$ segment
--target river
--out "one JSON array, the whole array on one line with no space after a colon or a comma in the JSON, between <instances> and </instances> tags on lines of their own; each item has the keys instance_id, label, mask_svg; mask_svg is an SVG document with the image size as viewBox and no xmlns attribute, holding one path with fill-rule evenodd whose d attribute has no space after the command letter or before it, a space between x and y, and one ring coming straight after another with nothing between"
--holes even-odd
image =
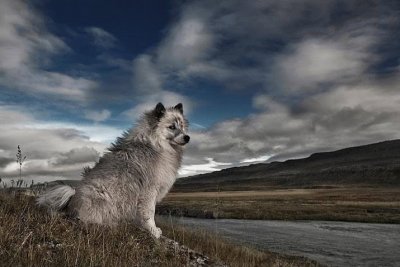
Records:
<instances>
[{"instance_id":1,"label":"river","mask_svg":"<svg viewBox=\"0 0 400 267\"><path fill-rule=\"evenodd\" d=\"M286 221L218 219L220 220L189 218L178 218L179 223L188 226L205 228L237 243L248 245L261 249L278 252L286 254L304 256L330 266L394 266L400 266L400 225L325 221Z\"/></svg>"}]
</instances>

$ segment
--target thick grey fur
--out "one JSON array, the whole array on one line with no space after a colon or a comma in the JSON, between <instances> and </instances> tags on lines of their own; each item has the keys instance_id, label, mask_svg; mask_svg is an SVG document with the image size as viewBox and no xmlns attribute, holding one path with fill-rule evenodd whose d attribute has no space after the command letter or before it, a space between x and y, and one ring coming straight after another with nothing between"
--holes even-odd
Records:
<instances>
[{"instance_id":1,"label":"thick grey fur","mask_svg":"<svg viewBox=\"0 0 400 267\"><path fill-rule=\"evenodd\" d=\"M131 220L148 231L158 239L162 231L155 225L154 216L156 203L161 201L171 188L176 178L178 169L181 164L183 147L188 141L189 137L187 136L188 124L184 116L181 104L166 109L160 102L152 111L146 112L135 127L122 134L91 170L85 169L81 184L75 188L65 185L55 187L48 190L37 199L37 203L48 208L53 211L64 211L70 216L77 217L83 222L113 225L122 220Z\"/></svg>"}]
</instances>

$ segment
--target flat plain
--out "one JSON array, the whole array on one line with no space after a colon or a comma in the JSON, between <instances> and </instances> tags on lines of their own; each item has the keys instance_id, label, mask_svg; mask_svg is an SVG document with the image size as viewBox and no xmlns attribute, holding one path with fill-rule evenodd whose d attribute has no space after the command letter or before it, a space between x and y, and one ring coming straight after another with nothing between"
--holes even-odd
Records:
<instances>
[{"instance_id":1,"label":"flat plain","mask_svg":"<svg viewBox=\"0 0 400 267\"><path fill-rule=\"evenodd\" d=\"M254 190L244 191L185 192L171 192L157 208L158 214L204 218L246 219L307 220L324 220L387 223L400 223L400 187L371 187L345 186L347 187L293 188L272 188L259 191Z\"/></svg>"}]
</instances>

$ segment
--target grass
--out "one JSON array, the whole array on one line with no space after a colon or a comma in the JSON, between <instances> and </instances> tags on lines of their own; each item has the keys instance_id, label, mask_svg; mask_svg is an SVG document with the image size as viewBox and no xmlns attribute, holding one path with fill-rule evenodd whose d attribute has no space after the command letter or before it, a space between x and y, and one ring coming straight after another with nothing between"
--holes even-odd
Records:
<instances>
[{"instance_id":1,"label":"grass","mask_svg":"<svg viewBox=\"0 0 400 267\"><path fill-rule=\"evenodd\" d=\"M155 265L164 266L182 266L186 259L172 253L158 244L146 233L127 223L122 224L115 228L96 225L84 225L76 221L65 219L58 215L51 216L44 211L36 208L31 197L0 194L0 265L5 266L151 266Z\"/></svg>"},{"instance_id":2,"label":"grass","mask_svg":"<svg viewBox=\"0 0 400 267\"><path fill-rule=\"evenodd\" d=\"M272 189L261 191L231 191L209 192L194 192L186 193L174 192L169 194L157 208L159 214L191 217L208 218L260 219L287 220L327 220L384 223L400 223L400 188L396 187L391 188L349 187L342 188L298 189Z\"/></svg>"},{"instance_id":3,"label":"grass","mask_svg":"<svg viewBox=\"0 0 400 267\"><path fill-rule=\"evenodd\" d=\"M169 246L165 240L155 240L145 232L128 223L122 223L118 226L113 228L96 225L86 225L74 220L65 218L57 214L51 215L34 205L34 198L30 196L0 192L0 266L187 266L197 261L198 253L194 253L182 246ZM180 226L161 221L159 223L165 235L194 250L209 256L206 266L221 266L221 261L230 266L315 266L316 263L300 257L294 257L259 251L230 244L222 240L217 236L208 234L204 232L193 232Z\"/></svg>"}]
</instances>

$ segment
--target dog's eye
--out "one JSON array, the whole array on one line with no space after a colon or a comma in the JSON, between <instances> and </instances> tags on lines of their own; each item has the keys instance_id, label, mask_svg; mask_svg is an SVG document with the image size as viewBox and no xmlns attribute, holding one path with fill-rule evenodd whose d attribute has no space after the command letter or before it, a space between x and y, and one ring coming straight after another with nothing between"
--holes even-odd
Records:
<instances>
[{"instance_id":1,"label":"dog's eye","mask_svg":"<svg viewBox=\"0 0 400 267\"><path fill-rule=\"evenodd\" d=\"M175 125L172 125L168 127L169 129L174 130L176 129Z\"/></svg>"}]
</instances>

